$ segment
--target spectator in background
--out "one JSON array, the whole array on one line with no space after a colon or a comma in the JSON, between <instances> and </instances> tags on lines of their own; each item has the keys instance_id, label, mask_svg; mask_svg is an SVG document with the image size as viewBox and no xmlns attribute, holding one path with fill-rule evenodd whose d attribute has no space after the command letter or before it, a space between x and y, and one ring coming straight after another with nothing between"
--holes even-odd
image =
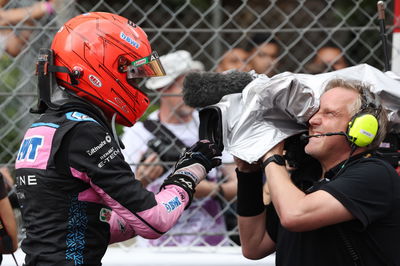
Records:
<instances>
[{"instance_id":1,"label":"spectator in background","mask_svg":"<svg viewBox=\"0 0 400 266\"><path fill-rule=\"evenodd\" d=\"M0 173L3 177L6 189L7 189L7 191L11 190L15 183L13 177L12 177L10 172L7 166L3 166L1 167L0 168Z\"/></svg>"},{"instance_id":2,"label":"spectator in background","mask_svg":"<svg viewBox=\"0 0 400 266\"><path fill-rule=\"evenodd\" d=\"M2 261L2 254L7 254L12 253L16 251L18 247L17 230L17 226L13 211L9 200L7 196L7 191L2 174L0 173L0 265Z\"/></svg>"},{"instance_id":3,"label":"spectator in background","mask_svg":"<svg viewBox=\"0 0 400 266\"><path fill-rule=\"evenodd\" d=\"M216 72L223 72L229 70L245 71L249 71L250 70L249 66L247 62L248 58L248 53L245 49L238 47L228 50L221 58L221 59L218 64L216 70Z\"/></svg>"},{"instance_id":4,"label":"spectator in background","mask_svg":"<svg viewBox=\"0 0 400 266\"><path fill-rule=\"evenodd\" d=\"M249 62L250 68L255 70L259 74L265 74L270 77L278 73L278 58L280 50L278 43L273 39L271 38L269 34L264 34L258 33L253 36L248 48L249 52Z\"/></svg>"},{"instance_id":5,"label":"spectator in background","mask_svg":"<svg viewBox=\"0 0 400 266\"><path fill-rule=\"evenodd\" d=\"M138 122L133 128L124 128L122 139L125 146L123 152L127 162L131 164L137 178L150 191L157 192L164 180L170 173L171 168L176 160L173 156L178 156L182 149L190 146L198 140L199 121L198 112L184 103L182 93L184 75L191 71L203 71L203 63L193 60L189 52L180 50L160 57L161 62L166 72L166 76L150 78L146 83L147 88L156 91L160 94L160 106L158 110L150 114L145 122ZM226 229L219 199L230 200L236 196L236 180L234 171L233 158L225 154L222 158L223 163L229 163L211 171L205 179L196 188L195 198L192 204L169 233L156 240L148 240L138 239L137 245L168 246L181 246L224 245L228 243Z\"/></svg>"},{"instance_id":6,"label":"spectator in background","mask_svg":"<svg viewBox=\"0 0 400 266\"><path fill-rule=\"evenodd\" d=\"M0 29L0 54L6 53L14 57L20 53L31 35L32 31L30 30L19 30L11 29L11 27L20 23L30 26L34 25L36 20L38 20L46 16L54 14L61 5L62 2L68 0L58 0L38 1L29 6L17 8L4 9L4 7L9 1L0 1L0 26L10 26L10 29Z\"/></svg>"},{"instance_id":7,"label":"spectator in background","mask_svg":"<svg viewBox=\"0 0 400 266\"><path fill-rule=\"evenodd\" d=\"M311 74L315 74L333 71L345 68L349 66L347 62L341 49L336 46L332 44L327 44L329 45L324 46L318 50L314 58L311 63L307 64L305 67L305 71Z\"/></svg>"},{"instance_id":8,"label":"spectator in background","mask_svg":"<svg viewBox=\"0 0 400 266\"><path fill-rule=\"evenodd\" d=\"M9 195L9 199L12 207L14 210L19 208L19 205L17 197L15 191L15 183L14 179L11 174L9 168L6 166L2 166L4 167L0 167L0 173L3 177L6 190Z\"/></svg>"}]
</instances>

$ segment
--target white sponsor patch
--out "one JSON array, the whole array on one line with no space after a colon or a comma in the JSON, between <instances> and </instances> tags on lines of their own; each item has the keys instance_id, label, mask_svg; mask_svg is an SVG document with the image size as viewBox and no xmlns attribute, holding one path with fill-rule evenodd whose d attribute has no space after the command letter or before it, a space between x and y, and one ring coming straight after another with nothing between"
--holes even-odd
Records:
<instances>
[{"instance_id":1,"label":"white sponsor patch","mask_svg":"<svg viewBox=\"0 0 400 266\"><path fill-rule=\"evenodd\" d=\"M369 132L362 129L360 131L361 135L362 134L369 137L369 138L373 138L375 136Z\"/></svg>"},{"instance_id":2,"label":"white sponsor patch","mask_svg":"<svg viewBox=\"0 0 400 266\"><path fill-rule=\"evenodd\" d=\"M99 78L93 75L89 75L89 77L88 77L90 82L95 86L100 88L101 86L102 88L102 84Z\"/></svg>"}]
</instances>

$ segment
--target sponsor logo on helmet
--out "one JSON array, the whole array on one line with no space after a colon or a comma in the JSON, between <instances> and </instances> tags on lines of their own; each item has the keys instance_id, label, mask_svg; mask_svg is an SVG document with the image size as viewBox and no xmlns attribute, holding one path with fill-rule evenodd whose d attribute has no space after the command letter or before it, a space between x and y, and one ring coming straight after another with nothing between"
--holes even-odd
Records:
<instances>
[{"instance_id":1,"label":"sponsor logo on helmet","mask_svg":"<svg viewBox=\"0 0 400 266\"><path fill-rule=\"evenodd\" d=\"M128 21L128 25L132 27L132 32L135 38L135 39L139 39L140 37L138 33L136 31L137 25L133 22L129 20Z\"/></svg>"},{"instance_id":2,"label":"sponsor logo on helmet","mask_svg":"<svg viewBox=\"0 0 400 266\"><path fill-rule=\"evenodd\" d=\"M100 88L101 86L102 88L102 84L100 80L100 79L93 75L89 75L89 77L88 77L90 82L95 86Z\"/></svg>"},{"instance_id":3,"label":"sponsor logo on helmet","mask_svg":"<svg viewBox=\"0 0 400 266\"><path fill-rule=\"evenodd\" d=\"M134 61L132 64L136 67L143 65L148 63L148 58L146 58L148 57L144 58Z\"/></svg>"},{"instance_id":4,"label":"sponsor logo on helmet","mask_svg":"<svg viewBox=\"0 0 400 266\"><path fill-rule=\"evenodd\" d=\"M128 36L123 32L120 33L120 38L128 43L132 46L137 49L140 47L140 44L134 40L130 37Z\"/></svg>"},{"instance_id":5,"label":"sponsor logo on helmet","mask_svg":"<svg viewBox=\"0 0 400 266\"><path fill-rule=\"evenodd\" d=\"M128 20L128 25L132 27L136 28L137 26L135 23L130 20Z\"/></svg>"}]
</instances>

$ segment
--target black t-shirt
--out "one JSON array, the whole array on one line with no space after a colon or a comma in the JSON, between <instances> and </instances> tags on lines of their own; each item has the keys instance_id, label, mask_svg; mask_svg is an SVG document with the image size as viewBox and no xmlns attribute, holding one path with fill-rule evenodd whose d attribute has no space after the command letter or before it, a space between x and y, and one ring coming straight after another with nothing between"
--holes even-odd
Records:
<instances>
[{"instance_id":1,"label":"black t-shirt","mask_svg":"<svg viewBox=\"0 0 400 266\"><path fill-rule=\"evenodd\" d=\"M361 158L357 155L340 171L342 164L340 164L326 173L324 182L315 183L313 190L325 190L337 199L355 216L355 220L306 232L290 232L281 226L277 215L272 205L267 207L267 230L272 239L276 242L276 265L365 265L400 265L400 178L391 166L382 160L371 158ZM358 259L357 264L353 263Z\"/></svg>"}]
</instances>

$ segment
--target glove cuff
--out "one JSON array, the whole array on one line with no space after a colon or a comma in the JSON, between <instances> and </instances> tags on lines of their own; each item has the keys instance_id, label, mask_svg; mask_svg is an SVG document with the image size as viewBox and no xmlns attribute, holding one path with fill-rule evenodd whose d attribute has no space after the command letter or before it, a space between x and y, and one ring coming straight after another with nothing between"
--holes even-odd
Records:
<instances>
[{"instance_id":1,"label":"glove cuff","mask_svg":"<svg viewBox=\"0 0 400 266\"><path fill-rule=\"evenodd\" d=\"M196 163L182 168L177 169L174 173L174 174L185 175L193 179L193 180L196 185L207 176L206 168L204 166L199 163Z\"/></svg>"},{"instance_id":2,"label":"glove cuff","mask_svg":"<svg viewBox=\"0 0 400 266\"><path fill-rule=\"evenodd\" d=\"M237 201L237 211L238 215L245 217L254 216L261 214L264 210L265 206L263 202L263 182L262 177L263 175L261 171L250 173L245 173L241 172L236 169L237 176L238 180Z\"/></svg>"},{"instance_id":3,"label":"glove cuff","mask_svg":"<svg viewBox=\"0 0 400 266\"><path fill-rule=\"evenodd\" d=\"M174 173L169 176L160 187L160 191L166 187L168 185L176 185L182 188L187 192L189 199L188 203L185 208L186 209L191 205L194 193L195 193L195 187L196 185L192 178L187 176L188 175L180 174L176 174Z\"/></svg>"}]
</instances>

